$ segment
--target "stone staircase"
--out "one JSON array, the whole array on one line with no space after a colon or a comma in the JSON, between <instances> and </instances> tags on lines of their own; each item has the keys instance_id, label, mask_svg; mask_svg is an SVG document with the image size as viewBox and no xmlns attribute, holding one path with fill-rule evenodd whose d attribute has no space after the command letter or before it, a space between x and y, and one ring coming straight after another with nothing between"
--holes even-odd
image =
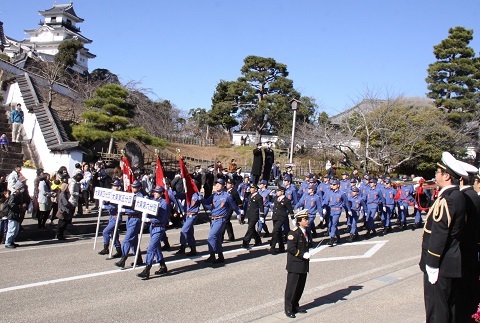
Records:
<instances>
[{"instance_id":1,"label":"stone staircase","mask_svg":"<svg viewBox=\"0 0 480 323\"><path fill-rule=\"evenodd\" d=\"M6 134L9 141L9 151L7 152L0 151L0 174L4 174L8 175L12 172L16 165L23 165L24 157L22 143L12 143L11 139L12 135L11 125L9 121L6 112L0 114L0 135L4 133Z\"/></svg>"}]
</instances>

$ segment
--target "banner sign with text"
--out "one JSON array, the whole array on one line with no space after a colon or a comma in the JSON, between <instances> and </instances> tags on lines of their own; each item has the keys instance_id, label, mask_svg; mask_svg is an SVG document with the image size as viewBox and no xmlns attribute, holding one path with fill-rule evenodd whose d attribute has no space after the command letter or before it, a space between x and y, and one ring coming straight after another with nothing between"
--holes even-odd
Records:
<instances>
[{"instance_id":1,"label":"banner sign with text","mask_svg":"<svg viewBox=\"0 0 480 323\"><path fill-rule=\"evenodd\" d=\"M152 200L144 198L141 198L137 197L136 200L134 209L143 213L146 213L152 215L156 215L159 206L159 202Z\"/></svg>"},{"instance_id":2,"label":"banner sign with text","mask_svg":"<svg viewBox=\"0 0 480 323\"><path fill-rule=\"evenodd\" d=\"M115 190L100 187L96 187L94 193L94 198L109 201L109 202L121 205L127 206L131 206L133 203L134 195L133 193L118 191L113 191Z\"/></svg>"}]
</instances>

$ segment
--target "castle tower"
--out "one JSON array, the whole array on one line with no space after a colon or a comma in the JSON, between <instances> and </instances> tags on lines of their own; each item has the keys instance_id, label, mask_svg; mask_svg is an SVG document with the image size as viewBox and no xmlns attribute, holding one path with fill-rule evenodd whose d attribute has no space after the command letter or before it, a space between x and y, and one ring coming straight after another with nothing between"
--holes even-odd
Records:
<instances>
[{"instance_id":1,"label":"castle tower","mask_svg":"<svg viewBox=\"0 0 480 323\"><path fill-rule=\"evenodd\" d=\"M21 42L23 46L27 46L38 53L46 54L47 59L58 53L58 46L65 40L75 39L79 41L84 45L92 43L92 41L80 34L80 29L77 25L85 20L78 17L73 8L73 2L69 4L54 4L52 8L39 12L43 17L39 24L40 28L24 31L31 37ZM97 57L85 48L78 52L77 57L77 63L72 68L78 72L83 73L88 71L88 60Z\"/></svg>"}]
</instances>

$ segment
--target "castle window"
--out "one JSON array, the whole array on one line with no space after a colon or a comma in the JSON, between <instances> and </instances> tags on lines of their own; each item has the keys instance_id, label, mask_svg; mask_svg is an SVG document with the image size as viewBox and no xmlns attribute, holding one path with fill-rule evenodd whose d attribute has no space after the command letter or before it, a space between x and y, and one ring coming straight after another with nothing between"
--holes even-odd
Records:
<instances>
[{"instance_id":1,"label":"castle window","mask_svg":"<svg viewBox=\"0 0 480 323\"><path fill-rule=\"evenodd\" d=\"M50 22L52 23L56 23L56 17L51 17Z\"/></svg>"}]
</instances>

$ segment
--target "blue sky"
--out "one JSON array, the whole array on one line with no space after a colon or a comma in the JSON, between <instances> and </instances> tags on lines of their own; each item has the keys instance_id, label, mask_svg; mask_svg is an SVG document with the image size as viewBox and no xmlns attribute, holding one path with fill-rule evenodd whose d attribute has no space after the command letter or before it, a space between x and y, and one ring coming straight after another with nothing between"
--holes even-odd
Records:
<instances>
[{"instance_id":1,"label":"blue sky","mask_svg":"<svg viewBox=\"0 0 480 323\"><path fill-rule=\"evenodd\" d=\"M210 109L212 96L219 80L234 80L239 77L244 58L249 55L269 57L286 64L295 88L304 95L315 98L320 110L332 115L351 107L367 91L378 93L378 98L387 95L424 96L427 91L425 80L427 66L435 60L432 47L448 36L448 28L459 26L474 30L474 39L470 44L478 55L480 48L480 0L423 0L383 1L365 0L361 1L281 0L224 0L116 1L80 0L74 2L75 12L86 21L79 25L84 36L94 41L86 47L98 57L90 61L90 69L105 68L117 74L123 83L133 80L141 81L143 87L151 88L159 98L167 99L184 111L198 107ZM54 1L34 0L1 0L0 17L7 35L16 39L25 39L23 30L37 28L40 17L38 11L50 8Z\"/></svg>"}]
</instances>

